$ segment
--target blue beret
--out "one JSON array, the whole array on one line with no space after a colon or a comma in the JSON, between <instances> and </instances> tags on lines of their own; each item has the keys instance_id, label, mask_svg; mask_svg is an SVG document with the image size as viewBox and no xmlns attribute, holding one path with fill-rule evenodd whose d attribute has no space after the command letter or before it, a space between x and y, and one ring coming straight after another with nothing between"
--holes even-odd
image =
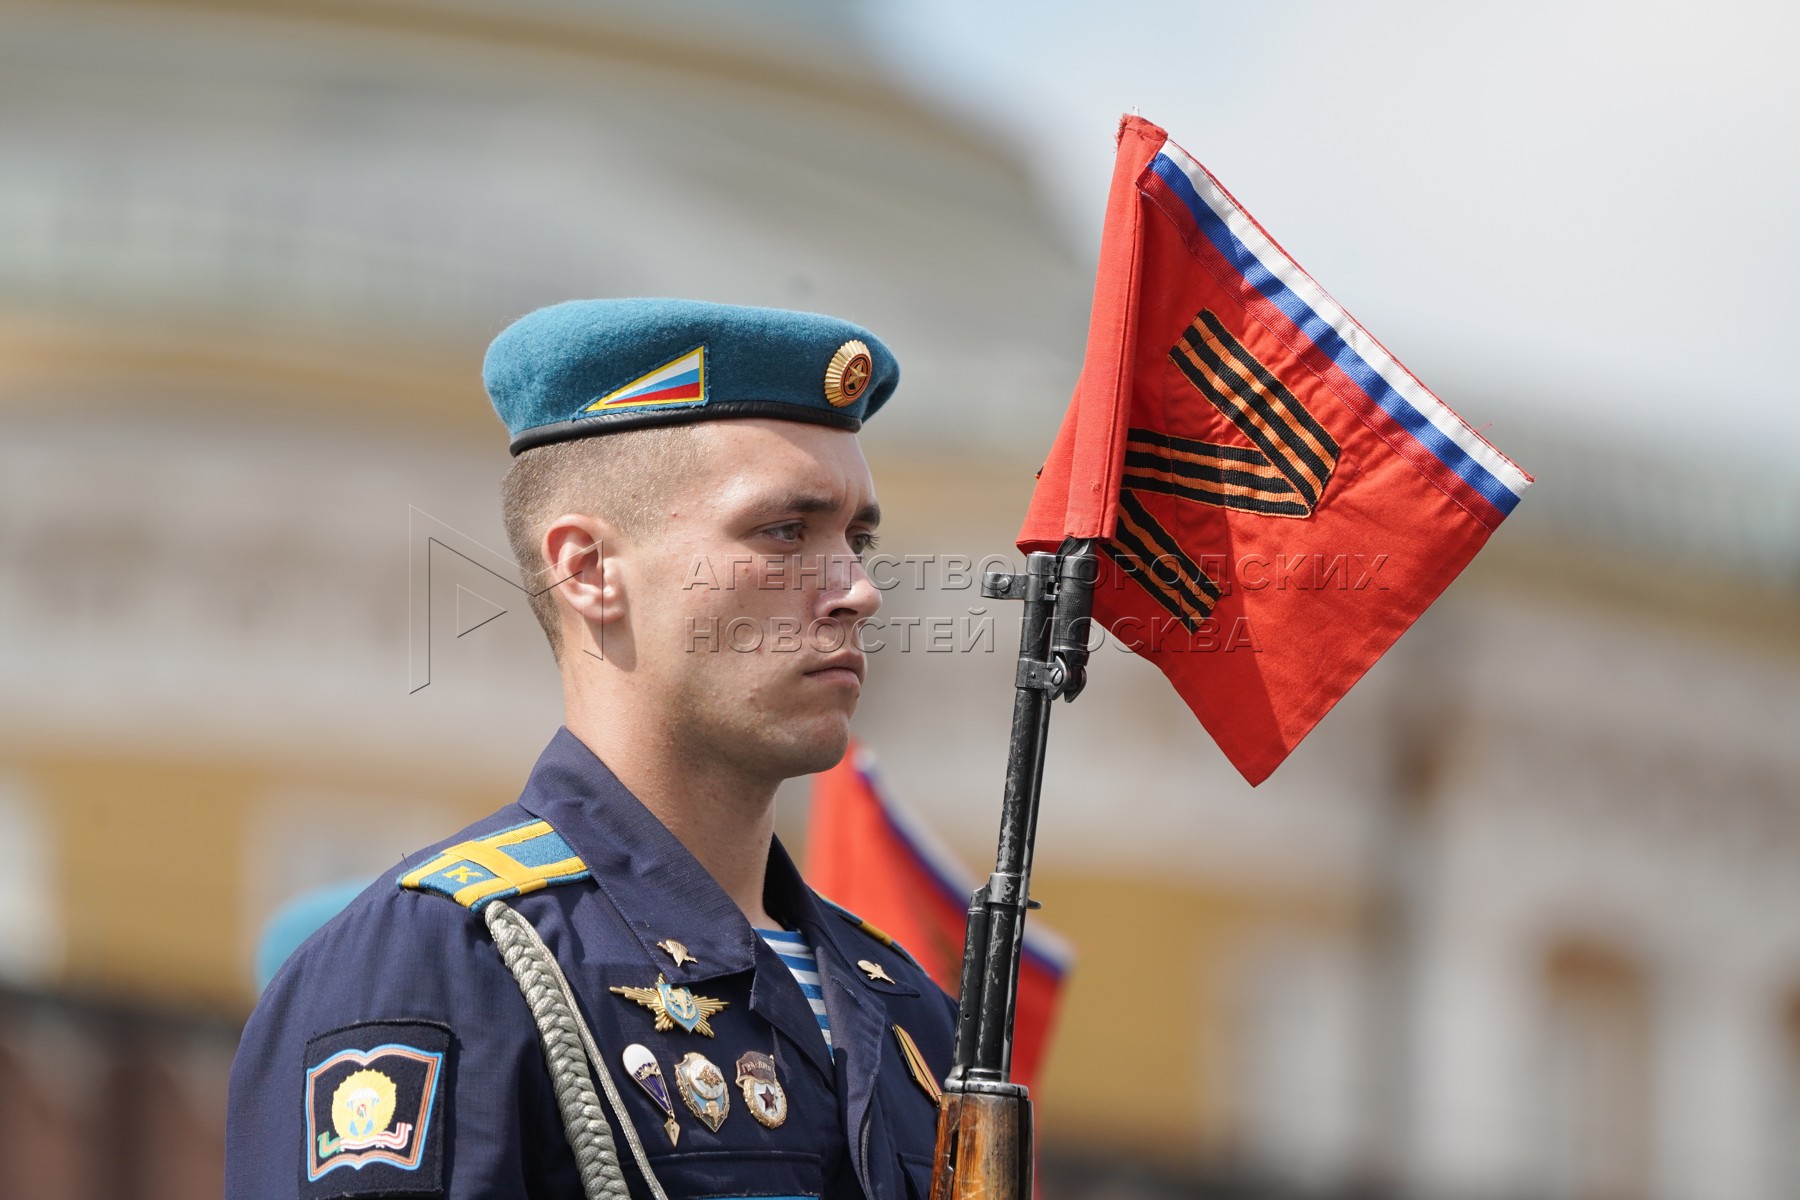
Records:
<instances>
[{"instance_id":1,"label":"blue beret","mask_svg":"<svg viewBox=\"0 0 1800 1200\"><path fill-rule=\"evenodd\" d=\"M491 344L484 363L484 382L492 403L510 432L512 454L543 444L624 429L734 417L768 417L811 422L854 431L888 399L898 382L898 363L876 336L854 324L818 314L670 299L611 299L564 302L530 313L504 330Z\"/></svg>"}]
</instances>

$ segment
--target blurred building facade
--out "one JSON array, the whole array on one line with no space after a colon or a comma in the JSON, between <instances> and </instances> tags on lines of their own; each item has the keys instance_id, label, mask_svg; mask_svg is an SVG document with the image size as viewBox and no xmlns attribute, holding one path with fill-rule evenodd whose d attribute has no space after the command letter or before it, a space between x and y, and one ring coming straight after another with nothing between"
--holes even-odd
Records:
<instances>
[{"instance_id":1,"label":"blurred building facade","mask_svg":"<svg viewBox=\"0 0 1800 1200\"><path fill-rule=\"evenodd\" d=\"M554 671L504 558L495 507L504 439L479 390L479 353L523 310L572 295L676 294L835 311L883 332L906 365L902 399L865 434L889 519L885 642L858 725L900 793L978 864L991 849L1012 677L1011 628L972 589L982 557L1005 552L1078 364L1089 283L1044 218L1035 183L995 139L885 79L848 3L610 5L344 0L332 3L11 5L0 52L0 783L0 1196L196 1197L216 1193L226 1064L249 1004L254 937L282 901L304 888L373 874L511 796L558 717ZM1036 891L1080 955L1039 1106L1048 1196L1384 1194L1565 1200L1759 1200L1800 1190L1800 504L1790 481L1702 475L1502 428L1494 437L1541 481L1486 555L1262 790L1245 789L1152 669L1103 647L1088 695L1057 714ZM805 791L794 790L782 826L797 836Z\"/></svg>"}]
</instances>

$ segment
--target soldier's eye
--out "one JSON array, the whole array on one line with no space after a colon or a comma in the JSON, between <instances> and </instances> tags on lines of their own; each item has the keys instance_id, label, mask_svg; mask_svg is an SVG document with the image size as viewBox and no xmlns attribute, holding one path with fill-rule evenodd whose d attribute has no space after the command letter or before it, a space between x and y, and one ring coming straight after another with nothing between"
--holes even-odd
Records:
<instances>
[{"instance_id":1,"label":"soldier's eye","mask_svg":"<svg viewBox=\"0 0 1800 1200\"><path fill-rule=\"evenodd\" d=\"M803 522L791 522L764 530L763 535L777 541L796 545L801 539L803 531Z\"/></svg>"}]
</instances>

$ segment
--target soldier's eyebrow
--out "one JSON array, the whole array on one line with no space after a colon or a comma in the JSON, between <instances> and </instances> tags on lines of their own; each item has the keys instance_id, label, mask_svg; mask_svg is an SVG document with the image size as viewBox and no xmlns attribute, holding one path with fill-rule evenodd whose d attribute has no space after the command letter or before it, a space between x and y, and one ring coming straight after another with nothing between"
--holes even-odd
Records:
<instances>
[{"instance_id":1,"label":"soldier's eyebrow","mask_svg":"<svg viewBox=\"0 0 1800 1200\"><path fill-rule=\"evenodd\" d=\"M750 519L757 520L792 514L803 515L828 514L836 512L840 502L829 496L816 493L793 492L776 497L771 497L757 502L751 506L747 515ZM858 510L852 517L852 523L873 527L879 525L881 514L879 503L871 502Z\"/></svg>"}]
</instances>

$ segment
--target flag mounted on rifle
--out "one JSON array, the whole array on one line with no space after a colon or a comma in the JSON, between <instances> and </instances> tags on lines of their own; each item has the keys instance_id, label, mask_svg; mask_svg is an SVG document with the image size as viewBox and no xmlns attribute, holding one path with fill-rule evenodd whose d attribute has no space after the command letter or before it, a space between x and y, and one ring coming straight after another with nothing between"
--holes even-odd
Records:
<instances>
[{"instance_id":1,"label":"flag mounted on rifle","mask_svg":"<svg viewBox=\"0 0 1800 1200\"><path fill-rule=\"evenodd\" d=\"M804 876L816 891L889 933L946 992L959 993L968 904L978 882L920 819L887 792L881 783L871 753L854 742L837 766L814 777ZM1044 1059L1072 952L1057 935L1035 920L1025 928L1013 1041L1013 1079L1034 1087Z\"/></svg>"},{"instance_id":2,"label":"flag mounted on rifle","mask_svg":"<svg viewBox=\"0 0 1800 1200\"><path fill-rule=\"evenodd\" d=\"M1517 503L1531 480L1418 381L1298 266L1202 166L1147 120L1122 120L1083 371L1018 538L1021 550L1056 550L1068 537L1097 539L1103 552L1093 617L1119 641L1159 666L1242 775L1259 784L1460 572Z\"/></svg>"}]
</instances>

